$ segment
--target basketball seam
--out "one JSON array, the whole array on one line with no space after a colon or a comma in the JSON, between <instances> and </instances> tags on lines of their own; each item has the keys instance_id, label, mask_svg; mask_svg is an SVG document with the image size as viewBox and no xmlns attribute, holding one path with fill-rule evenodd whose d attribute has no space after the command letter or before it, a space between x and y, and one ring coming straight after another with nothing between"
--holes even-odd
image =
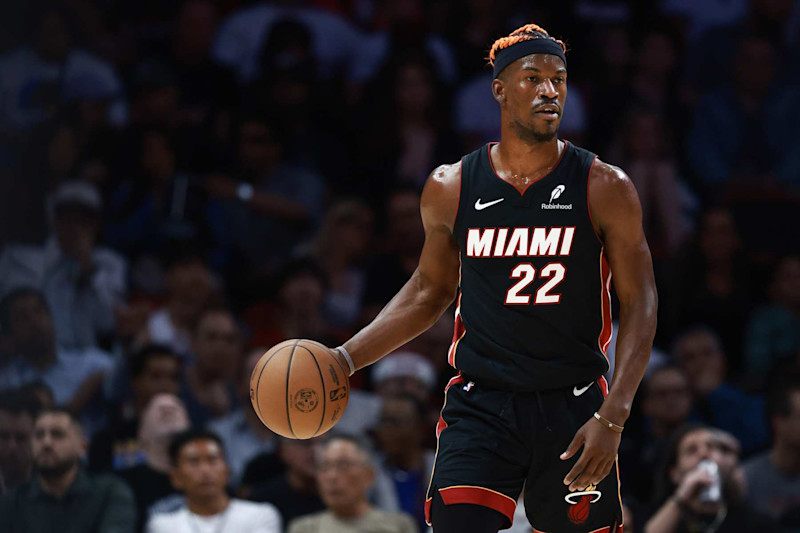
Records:
<instances>
[{"instance_id":1,"label":"basketball seam","mask_svg":"<svg viewBox=\"0 0 800 533\"><path fill-rule=\"evenodd\" d=\"M314 437L318 434L323 425L325 421L325 417L327 401L326 390L324 381L324 377L319 364L314 353L305 346L301 346L301 348L305 349L309 354L314 362L320 376L322 391L323 410L320 423L317 429L314 433Z\"/></svg>"},{"instance_id":2,"label":"basketball seam","mask_svg":"<svg viewBox=\"0 0 800 533\"><path fill-rule=\"evenodd\" d=\"M287 400L286 403L286 409L288 428L290 432L295 440L297 437L292 426L290 412L290 406L292 397L289 393L289 388L291 369L291 365L294 353L297 346L300 341L296 340L292 348L287 366L286 389Z\"/></svg>"},{"instance_id":3,"label":"basketball seam","mask_svg":"<svg viewBox=\"0 0 800 533\"><path fill-rule=\"evenodd\" d=\"M271 360L278 353L286 347L282 347L274 352L267 360L263 365L261 369L256 383L255 394L256 400L256 404L258 408L258 415L261 420L261 413L259 396L260 386L260 382L265 369L265 368Z\"/></svg>"}]
</instances>

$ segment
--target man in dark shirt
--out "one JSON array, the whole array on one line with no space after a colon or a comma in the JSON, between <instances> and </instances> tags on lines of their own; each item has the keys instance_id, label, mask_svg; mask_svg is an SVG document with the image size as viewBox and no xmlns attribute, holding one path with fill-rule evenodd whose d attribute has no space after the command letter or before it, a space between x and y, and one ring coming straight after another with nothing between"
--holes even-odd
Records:
<instances>
[{"instance_id":1,"label":"man in dark shirt","mask_svg":"<svg viewBox=\"0 0 800 533\"><path fill-rule=\"evenodd\" d=\"M285 474L277 476L254 487L250 499L257 502L268 502L274 505L280 513L284 524L288 524L295 518L324 510L324 505L319 494L316 481L315 446L322 442L323 438L303 440L282 439L279 448L279 456L286 466Z\"/></svg>"},{"instance_id":2,"label":"man in dark shirt","mask_svg":"<svg viewBox=\"0 0 800 533\"><path fill-rule=\"evenodd\" d=\"M177 394L179 388L180 362L177 355L168 346L149 344L133 354L129 362L130 380L132 395L131 401L120 409L120 413L109 425L94 436L90 445L88 458L90 471L98 472L124 469L144 462L144 453L138 438L141 418L153 397L159 394Z\"/></svg>"},{"instance_id":3,"label":"man in dark shirt","mask_svg":"<svg viewBox=\"0 0 800 533\"><path fill-rule=\"evenodd\" d=\"M110 476L89 477L80 466L80 459L86 450L86 443L79 422L66 410L55 409L43 412L36 419L32 446L36 475L34 479L19 486L0 498L0 531L10 533L134 533L136 513L131 490L120 481Z\"/></svg>"},{"instance_id":4,"label":"man in dark shirt","mask_svg":"<svg viewBox=\"0 0 800 533\"><path fill-rule=\"evenodd\" d=\"M26 391L16 390L0 394L0 494L30 479L32 468L31 444L35 417L39 406L32 393Z\"/></svg>"}]
</instances>

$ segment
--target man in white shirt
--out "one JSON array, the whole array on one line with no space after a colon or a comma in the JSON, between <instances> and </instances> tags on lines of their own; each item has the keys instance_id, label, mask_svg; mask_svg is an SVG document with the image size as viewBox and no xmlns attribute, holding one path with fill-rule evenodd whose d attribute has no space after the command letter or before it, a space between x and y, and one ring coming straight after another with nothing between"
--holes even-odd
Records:
<instances>
[{"instance_id":1,"label":"man in white shirt","mask_svg":"<svg viewBox=\"0 0 800 533\"><path fill-rule=\"evenodd\" d=\"M229 469L225 460L222 442L217 435L206 430L188 430L177 435L170 445L169 453L172 464L171 480L175 488L182 491L186 498L186 505L174 512L154 515L148 522L147 533L220 533L230 531L241 533L282 533L281 519L277 510L270 504L249 502L230 498L225 490L229 477Z\"/></svg>"},{"instance_id":2,"label":"man in white shirt","mask_svg":"<svg viewBox=\"0 0 800 533\"><path fill-rule=\"evenodd\" d=\"M101 224L102 202L99 190L91 184L79 181L70 181L62 184L49 199L52 222L52 236L42 245L9 245L0 256L0 294L4 295L19 287L35 287L43 292L51 309L59 348L67 350L81 350L97 347L101 340L116 334L115 311L121 310L127 290L127 261L114 251L98 245Z\"/></svg>"}]
</instances>

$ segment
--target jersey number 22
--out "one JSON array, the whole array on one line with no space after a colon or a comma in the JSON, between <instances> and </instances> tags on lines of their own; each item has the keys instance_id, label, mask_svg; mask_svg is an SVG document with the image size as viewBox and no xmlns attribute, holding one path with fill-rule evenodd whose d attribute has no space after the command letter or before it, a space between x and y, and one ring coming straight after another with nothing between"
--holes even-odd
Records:
<instances>
[{"instance_id":1,"label":"jersey number 22","mask_svg":"<svg viewBox=\"0 0 800 533\"><path fill-rule=\"evenodd\" d=\"M505 301L505 305L530 305L532 296L529 294L520 294L527 286L533 282L536 276L536 270L531 263L520 263L512 269L510 279L520 279L507 290ZM540 278L550 278L535 293L534 305L550 305L560 303L561 294L551 294L552 290L564 280L566 269L562 263L549 263L543 267L539 273Z\"/></svg>"}]
</instances>

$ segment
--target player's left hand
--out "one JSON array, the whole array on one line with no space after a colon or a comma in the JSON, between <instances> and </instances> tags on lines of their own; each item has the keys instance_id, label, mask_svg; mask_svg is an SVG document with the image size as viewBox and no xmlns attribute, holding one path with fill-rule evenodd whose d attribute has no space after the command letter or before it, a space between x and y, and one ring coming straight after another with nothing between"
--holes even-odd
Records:
<instances>
[{"instance_id":1,"label":"player's left hand","mask_svg":"<svg viewBox=\"0 0 800 533\"><path fill-rule=\"evenodd\" d=\"M615 462L622 435L610 430L591 418L579 429L564 453L559 457L563 460L567 460L574 456L583 445L583 450L578 459L564 479L564 484L569 486L569 491L583 490L590 485L596 485L608 475Z\"/></svg>"}]
</instances>

